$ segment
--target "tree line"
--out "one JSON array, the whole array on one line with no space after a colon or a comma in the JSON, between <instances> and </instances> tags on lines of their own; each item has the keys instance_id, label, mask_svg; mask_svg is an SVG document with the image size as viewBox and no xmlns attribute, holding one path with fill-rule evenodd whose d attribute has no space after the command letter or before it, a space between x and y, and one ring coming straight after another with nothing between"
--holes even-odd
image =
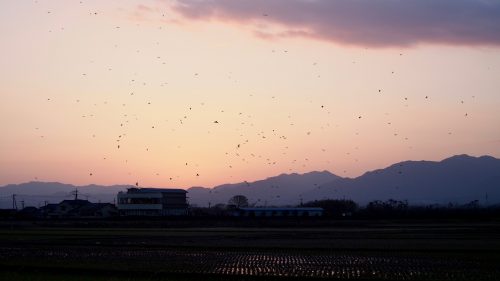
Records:
<instances>
[{"instance_id":1,"label":"tree line","mask_svg":"<svg viewBox=\"0 0 500 281\"><path fill-rule=\"evenodd\" d=\"M325 199L310 201L299 205L289 206L285 207L319 207L324 209L323 217L342 218L358 218L362 219L379 218L463 218L485 217L500 218L500 205L483 206L476 200L463 204L454 203L442 204L414 205L410 205L407 200L401 200L389 199L384 201L380 200L374 200L362 206L350 199ZM259 207L250 205L248 199L242 195L236 195L231 198L227 204L217 204L208 208L191 207L191 211L193 215L208 216L224 216L229 215L230 211L238 208L251 207Z\"/></svg>"}]
</instances>

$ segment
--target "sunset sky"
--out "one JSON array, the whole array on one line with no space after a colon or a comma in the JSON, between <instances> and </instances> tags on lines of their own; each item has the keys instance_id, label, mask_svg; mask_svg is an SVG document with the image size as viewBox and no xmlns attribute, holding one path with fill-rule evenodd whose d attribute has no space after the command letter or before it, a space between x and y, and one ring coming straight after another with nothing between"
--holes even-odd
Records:
<instances>
[{"instance_id":1,"label":"sunset sky","mask_svg":"<svg viewBox=\"0 0 500 281\"><path fill-rule=\"evenodd\" d=\"M352 177L405 160L439 160L457 154L500 156L500 0L269 0L87 1L26 1L0 0L0 185L33 181L55 181L74 184L138 184L142 186L171 187L211 186L231 182L252 181L284 173L328 170L340 176Z\"/></svg>"}]
</instances>

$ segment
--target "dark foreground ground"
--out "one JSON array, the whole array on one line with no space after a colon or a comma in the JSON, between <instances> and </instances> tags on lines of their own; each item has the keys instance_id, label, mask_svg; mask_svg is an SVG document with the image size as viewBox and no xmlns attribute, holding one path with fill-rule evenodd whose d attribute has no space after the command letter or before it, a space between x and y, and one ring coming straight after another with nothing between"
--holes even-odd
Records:
<instances>
[{"instance_id":1,"label":"dark foreground ground","mask_svg":"<svg viewBox=\"0 0 500 281\"><path fill-rule=\"evenodd\" d=\"M187 227L163 228L152 222L152 227L137 228L137 223L104 224L81 222L74 223L28 222L5 222L0 222L0 280L140 280L165 280L180 281L203 280L322 280L326 279L351 280L500 280L500 222L439 222L421 221L391 222L383 221L360 222L319 227L207 227L201 228Z\"/></svg>"}]
</instances>

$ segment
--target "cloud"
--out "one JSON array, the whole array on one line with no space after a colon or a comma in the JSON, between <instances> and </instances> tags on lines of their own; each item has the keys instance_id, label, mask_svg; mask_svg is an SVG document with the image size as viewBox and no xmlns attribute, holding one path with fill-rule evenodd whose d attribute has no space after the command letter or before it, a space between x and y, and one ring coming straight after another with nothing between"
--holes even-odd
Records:
<instances>
[{"instance_id":1,"label":"cloud","mask_svg":"<svg viewBox=\"0 0 500 281\"><path fill-rule=\"evenodd\" d=\"M402 47L426 44L469 45L500 46L500 1L496 0L177 0L174 9L186 18L196 20L216 20L229 21L253 26L258 36L262 38L291 37L302 37L326 40L340 44L375 47ZM269 27L270 31L261 29L263 25Z\"/></svg>"}]
</instances>

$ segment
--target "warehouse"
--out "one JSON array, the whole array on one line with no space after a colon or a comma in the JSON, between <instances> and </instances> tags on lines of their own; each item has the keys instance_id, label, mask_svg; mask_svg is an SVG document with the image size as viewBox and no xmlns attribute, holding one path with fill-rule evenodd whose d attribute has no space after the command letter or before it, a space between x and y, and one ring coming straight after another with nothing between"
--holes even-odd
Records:
<instances>
[{"instance_id":1,"label":"warehouse","mask_svg":"<svg viewBox=\"0 0 500 281\"><path fill-rule=\"evenodd\" d=\"M310 208L301 207L291 208L261 207L254 207L250 208L239 208L232 212L232 216L238 216L249 217L247 216L255 217L275 217L298 216L306 216L310 217L321 216L323 215L323 208L310 207Z\"/></svg>"},{"instance_id":2,"label":"warehouse","mask_svg":"<svg viewBox=\"0 0 500 281\"><path fill-rule=\"evenodd\" d=\"M186 198L187 191L182 189L170 189L148 188L128 188L126 192L119 192L117 196L117 205L120 215L129 216L180 216L187 215L187 202Z\"/></svg>"}]
</instances>

